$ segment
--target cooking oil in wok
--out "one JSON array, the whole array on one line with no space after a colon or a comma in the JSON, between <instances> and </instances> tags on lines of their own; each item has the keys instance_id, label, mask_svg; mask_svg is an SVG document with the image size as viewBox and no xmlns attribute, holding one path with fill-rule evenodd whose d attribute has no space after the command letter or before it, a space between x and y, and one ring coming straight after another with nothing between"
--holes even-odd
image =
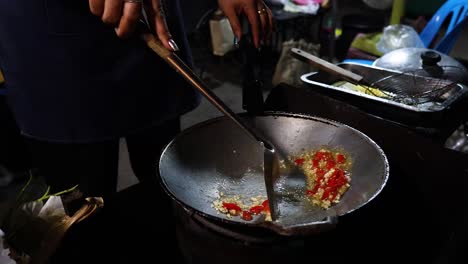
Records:
<instances>
[{"instance_id":1,"label":"cooking oil in wok","mask_svg":"<svg viewBox=\"0 0 468 264\"><path fill-rule=\"evenodd\" d=\"M230 178L223 177L218 186L218 192L222 192L227 196L239 195L245 197L250 197L262 195L266 196L266 190L263 179L263 172L254 170L248 170L243 176L239 178L229 177Z\"/></svg>"},{"instance_id":2,"label":"cooking oil in wok","mask_svg":"<svg viewBox=\"0 0 468 264\"><path fill-rule=\"evenodd\" d=\"M290 169L283 170L282 174L280 178L277 182L275 188L275 192L277 196L278 209L279 213L279 218L283 217L287 217L302 213L308 207L309 203L306 197L306 187L305 180L305 176Z\"/></svg>"}]
</instances>

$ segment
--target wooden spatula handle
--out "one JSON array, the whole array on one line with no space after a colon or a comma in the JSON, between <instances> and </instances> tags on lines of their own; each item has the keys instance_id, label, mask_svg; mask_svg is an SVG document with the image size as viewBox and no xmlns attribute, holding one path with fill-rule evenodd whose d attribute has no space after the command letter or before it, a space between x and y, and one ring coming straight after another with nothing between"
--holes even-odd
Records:
<instances>
[{"instance_id":1,"label":"wooden spatula handle","mask_svg":"<svg viewBox=\"0 0 468 264\"><path fill-rule=\"evenodd\" d=\"M141 37L150 49L151 49L156 53L162 58L165 59L169 57L172 53L172 51L168 50L156 36L150 33L144 33L140 35Z\"/></svg>"}]
</instances>

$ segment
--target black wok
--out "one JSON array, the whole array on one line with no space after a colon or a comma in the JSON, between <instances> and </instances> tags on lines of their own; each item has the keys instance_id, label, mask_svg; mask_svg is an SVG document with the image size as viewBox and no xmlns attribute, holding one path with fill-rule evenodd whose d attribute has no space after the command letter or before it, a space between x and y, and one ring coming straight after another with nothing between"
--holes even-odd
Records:
<instances>
[{"instance_id":1,"label":"black wok","mask_svg":"<svg viewBox=\"0 0 468 264\"><path fill-rule=\"evenodd\" d=\"M280 171L283 176L276 192L283 196L278 205L281 217L275 222L266 222L264 218L259 217L251 221L245 221L238 217L227 218L226 215L218 213L213 207L213 201L219 198L221 192L226 196L239 195L246 198L261 195L266 196L265 184L262 170L263 150L248 137L239 127L226 117L215 118L194 126L180 133L163 151L159 164L159 172L162 184L169 195L187 210L207 218L225 223L247 227L266 228L283 235L303 235L328 229L336 223L337 217L351 212L363 206L377 196L384 187L388 178L389 170L387 158L379 146L363 133L348 126L332 121L315 117L282 113L270 113L264 116L242 116L243 121L257 128L283 153L292 155L326 146L332 149L343 149L353 161L351 169L351 186L338 204L326 210L311 205L306 199L302 188L294 181L298 178L287 176L292 172L284 168Z\"/></svg>"},{"instance_id":2,"label":"black wok","mask_svg":"<svg viewBox=\"0 0 468 264\"><path fill-rule=\"evenodd\" d=\"M299 235L327 229L336 222L336 217L358 209L376 196L383 189L388 177L388 162L383 152L372 140L362 133L350 127L328 120L306 116L276 113L253 117L240 117L229 109L176 54L167 50L153 34L146 32L141 35L146 44L222 112L226 117L207 121L182 132L166 147L160 159L159 172L163 186L169 195L186 209L205 217L232 224L255 227L263 227L284 235ZM303 172L295 170L296 166L287 166L277 175L279 152L286 162L289 156L299 154L305 151L317 150L321 146L345 151L354 162L351 171L352 177L350 189L344 194L341 202L327 210L313 206L305 197L305 177ZM257 196L268 197L273 222L260 217L248 222L236 217L230 218L223 214L218 214L212 203L220 198L221 192L226 196L240 196L245 199Z\"/></svg>"}]
</instances>

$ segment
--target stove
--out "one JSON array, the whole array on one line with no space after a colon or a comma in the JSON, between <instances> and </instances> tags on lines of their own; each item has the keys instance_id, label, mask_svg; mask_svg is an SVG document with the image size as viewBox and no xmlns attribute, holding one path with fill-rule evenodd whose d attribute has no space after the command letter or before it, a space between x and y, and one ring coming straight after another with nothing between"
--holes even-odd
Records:
<instances>
[{"instance_id":1,"label":"stove","mask_svg":"<svg viewBox=\"0 0 468 264\"><path fill-rule=\"evenodd\" d=\"M255 263L290 263L303 260L307 247L308 239L299 237L294 238L281 236L268 231L263 232L258 230L249 232L249 229L243 229L207 219L197 214L191 214L177 204L174 208L176 219L176 234L179 246L186 263Z\"/></svg>"},{"instance_id":2,"label":"stove","mask_svg":"<svg viewBox=\"0 0 468 264\"><path fill-rule=\"evenodd\" d=\"M406 260L418 263L429 263L434 257L443 242L450 238L447 228L441 226L438 218L432 218L430 213L423 215L429 208L423 206L416 209L406 206L398 206L402 199L396 198L398 189L382 193L383 198L379 198L362 208L345 216L340 217L335 229L314 235L302 237L289 237L255 230L243 229L203 217L195 213L189 213L179 205L174 206L176 218L176 233L177 241L185 263L195 264L202 263L292 263L308 259L312 262L335 263L355 262L362 263L384 263L388 262L399 263L404 255Z\"/></svg>"}]
</instances>

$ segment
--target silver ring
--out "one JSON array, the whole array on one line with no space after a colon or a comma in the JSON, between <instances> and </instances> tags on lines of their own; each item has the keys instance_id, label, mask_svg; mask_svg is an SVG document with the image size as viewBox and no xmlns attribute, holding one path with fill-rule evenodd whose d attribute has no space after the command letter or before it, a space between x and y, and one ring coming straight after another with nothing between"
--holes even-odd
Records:
<instances>
[{"instance_id":1,"label":"silver ring","mask_svg":"<svg viewBox=\"0 0 468 264\"><path fill-rule=\"evenodd\" d=\"M143 0L123 0L123 2L130 3L142 3Z\"/></svg>"},{"instance_id":2,"label":"silver ring","mask_svg":"<svg viewBox=\"0 0 468 264\"><path fill-rule=\"evenodd\" d=\"M265 8L261 8L263 9L257 10L257 13L260 15L264 15L262 14L266 13L267 10Z\"/></svg>"}]
</instances>

